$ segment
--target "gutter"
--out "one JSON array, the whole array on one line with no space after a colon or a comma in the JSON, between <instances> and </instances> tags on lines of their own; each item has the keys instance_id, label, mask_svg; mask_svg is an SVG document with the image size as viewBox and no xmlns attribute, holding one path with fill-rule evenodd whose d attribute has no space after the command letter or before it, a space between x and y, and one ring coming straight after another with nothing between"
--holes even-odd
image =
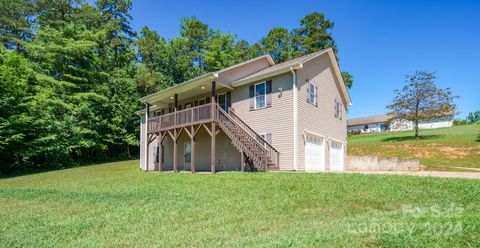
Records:
<instances>
[{"instance_id":1,"label":"gutter","mask_svg":"<svg viewBox=\"0 0 480 248\"><path fill-rule=\"evenodd\" d=\"M293 170L298 170L298 98L297 79L297 75L295 69L298 69L303 68L303 64L300 63L296 66L292 66L288 69L291 71L292 75L292 79L293 101Z\"/></svg>"}]
</instances>

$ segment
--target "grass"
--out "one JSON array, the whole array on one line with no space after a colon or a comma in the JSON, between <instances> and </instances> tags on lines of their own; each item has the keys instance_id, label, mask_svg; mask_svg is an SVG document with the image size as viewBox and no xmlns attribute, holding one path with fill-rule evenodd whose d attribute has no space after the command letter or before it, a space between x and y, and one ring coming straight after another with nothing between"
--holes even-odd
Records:
<instances>
[{"instance_id":1,"label":"grass","mask_svg":"<svg viewBox=\"0 0 480 248\"><path fill-rule=\"evenodd\" d=\"M402 176L319 173L225 173L214 175L207 174L165 173L145 173L138 170L138 161L125 161L0 179L0 246L7 247L142 247L146 246L177 247L281 247L382 246L386 247L425 246L480 246L480 180L429 178Z\"/></svg>"},{"instance_id":2,"label":"grass","mask_svg":"<svg viewBox=\"0 0 480 248\"><path fill-rule=\"evenodd\" d=\"M383 157L397 157L401 159L418 159L427 169L440 170L453 170L449 167L463 167L480 168L480 125L465 125L448 128L430 129L420 130L420 138L416 141L413 131L396 132L376 133L357 135L352 136L348 138L348 155L355 155L359 156L366 155L371 155Z\"/></svg>"}]
</instances>

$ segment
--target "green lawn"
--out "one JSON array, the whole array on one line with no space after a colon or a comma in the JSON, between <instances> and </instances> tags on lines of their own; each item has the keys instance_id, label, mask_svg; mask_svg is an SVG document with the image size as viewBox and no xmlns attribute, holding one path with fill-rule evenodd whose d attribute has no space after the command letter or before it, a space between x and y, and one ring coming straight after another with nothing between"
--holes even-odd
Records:
<instances>
[{"instance_id":1,"label":"green lawn","mask_svg":"<svg viewBox=\"0 0 480 248\"><path fill-rule=\"evenodd\" d=\"M248 247L374 246L463 246L480 247L480 180L374 175L315 173L242 173L236 172L216 174L158 173L146 173L138 170L138 161L125 161L8 178L0 179L0 245L4 247L85 247L99 246L116 247L138 247L151 246L174 247Z\"/></svg>"},{"instance_id":2,"label":"green lawn","mask_svg":"<svg viewBox=\"0 0 480 248\"><path fill-rule=\"evenodd\" d=\"M348 137L348 155L372 155L384 157L397 157L401 159L419 159L424 166L428 169L443 170L452 170L448 167L465 167L480 168L480 125L467 125L448 128L419 130L421 136L419 140L415 140L413 131L395 132L377 133L356 135Z\"/></svg>"}]
</instances>

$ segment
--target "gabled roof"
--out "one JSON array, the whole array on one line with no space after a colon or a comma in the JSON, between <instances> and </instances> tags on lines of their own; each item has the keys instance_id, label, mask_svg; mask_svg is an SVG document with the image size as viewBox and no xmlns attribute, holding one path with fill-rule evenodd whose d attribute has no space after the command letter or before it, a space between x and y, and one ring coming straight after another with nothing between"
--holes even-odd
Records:
<instances>
[{"instance_id":1,"label":"gabled roof","mask_svg":"<svg viewBox=\"0 0 480 248\"><path fill-rule=\"evenodd\" d=\"M356 118L347 120L347 126L363 125L367 124L382 123L386 123L391 117L388 115L378 115L376 116L371 116Z\"/></svg>"},{"instance_id":2,"label":"gabled roof","mask_svg":"<svg viewBox=\"0 0 480 248\"><path fill-rule=\"evenodd\" d=\"M150 102L175 94L184 90L190 90L199 85L219 78L219 74L225 73L236 68L246 65L255 61L263 59L267 60L270 66L250 74L230 83L226 83L218 82L221 86L232 89L232 87L236 87L269 77L281 74L289 71L303 68L303 64L313 59L325 54L329 56L337 82L339 86L347 104L350 105L351 103L350 97L343 81L339 67L332 48L328 48L296 58L279 64L275 64L270 55L264 55L238 64L213 72L209 73L173 86L171 87L141 98L141 101L145 103Z\"/></svg>"},{"instance_id":3,"label":"gabled roof","mask_svg":"<svg viewBox=\"0 0 480 248\"><path fill-rule=\"evenodd\" d=\"M339 85L342 94L345 98L346 103L351 106L351 100L349 94L342 77L341 72L339 68L332 48L327 48L322 50L312 53L281 63L271 66L265 69L250 75L231 83L232 86L237 87L243 85L248 84L254 81L260 80L264 78L273 76L281 74L294 69L299 69L303 68L303 64L307 63L312 60L316 58L325 54L329 56L330 61L333 66L334 73Z\"/></svg>"}]
</instances>

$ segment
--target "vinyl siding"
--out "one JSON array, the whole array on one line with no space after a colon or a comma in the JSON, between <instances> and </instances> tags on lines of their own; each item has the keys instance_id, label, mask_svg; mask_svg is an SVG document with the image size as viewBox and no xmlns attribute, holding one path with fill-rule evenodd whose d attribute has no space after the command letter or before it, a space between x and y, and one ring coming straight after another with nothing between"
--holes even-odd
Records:
<instances>
[{"instance_id":1,"label":"vinyl siding","mask_svg":"<svg viewBox=\"0 0 480 248\"><path fill-rule=\"evenodd\" d=\"M293 170L293 130L293 106L292 77L291 73L286 73L272 78L264 80L272 79L272 107L250 111L249 94L249 86L258 82L247 85L240 86L232 92L232 107L237 115L258 133L272 133L272 144L280 153L280 170ZM278 88L284 89L281 95Z\"/></svg>"},{"instance_id":2,"label":"vinyl siding","mask_svg":"<svg viewBox=\"0 0 480 248\"><path fill-rule=\"evenodd\" d=\"M239 151L232 145L230 140L222 130L216 137L216 171L231 170L240 170L240 166L241 156ZM196 161L196 171L210 171L211 169L210 157L211 151L211 137L202 126L196 137L196 145L195 149ZM190 171L191 169L190 165L184 163L184 144L191 141L186 133L182 132L182 133L177 142L177 170L183 170ZM163 142L165 150L164 170L173 170L173 141L170 136L167 136ZM153 146L158 144L155 143Z\"/></svg>"},{"instance_id":3,"label":"vinyl siding","mask_svg":"<svg viewBox=\"0 0 480 248\"><path fill-rule=\"evenodd\" d=\"M305 129L323 136L327 139L325 148L326 166L326 170L330 170L329 152L330 138L341 141L345 143L347 134L346 121L346 103L340 94L341 90L335 77L332 65L327 54L325 54L305 63L303 68L297 71L298 101L298 126L299 137L297 137L299 146L298 156L298 170L305 170L305 144L303 134ZM308 86L307 81L314 84L318 87L318 99L317 106L307 102L307 90ZM342 119L335 118L335 100L342 102Z\"/></svg>"},{"instance_id":4,"label":"vinyl siding","mask_svg":"<svg viewBox=\"0 0 480 248\"><path fill-rule=\"evenodd\" d=\"M219 73L219 76L218 81L226 84L230 84L232 82L245 77L254 73L262 70L270 66L269 62L266 58L262 58L243 65L229 70L221 73Z\"/></svg>"}]
</instances>

